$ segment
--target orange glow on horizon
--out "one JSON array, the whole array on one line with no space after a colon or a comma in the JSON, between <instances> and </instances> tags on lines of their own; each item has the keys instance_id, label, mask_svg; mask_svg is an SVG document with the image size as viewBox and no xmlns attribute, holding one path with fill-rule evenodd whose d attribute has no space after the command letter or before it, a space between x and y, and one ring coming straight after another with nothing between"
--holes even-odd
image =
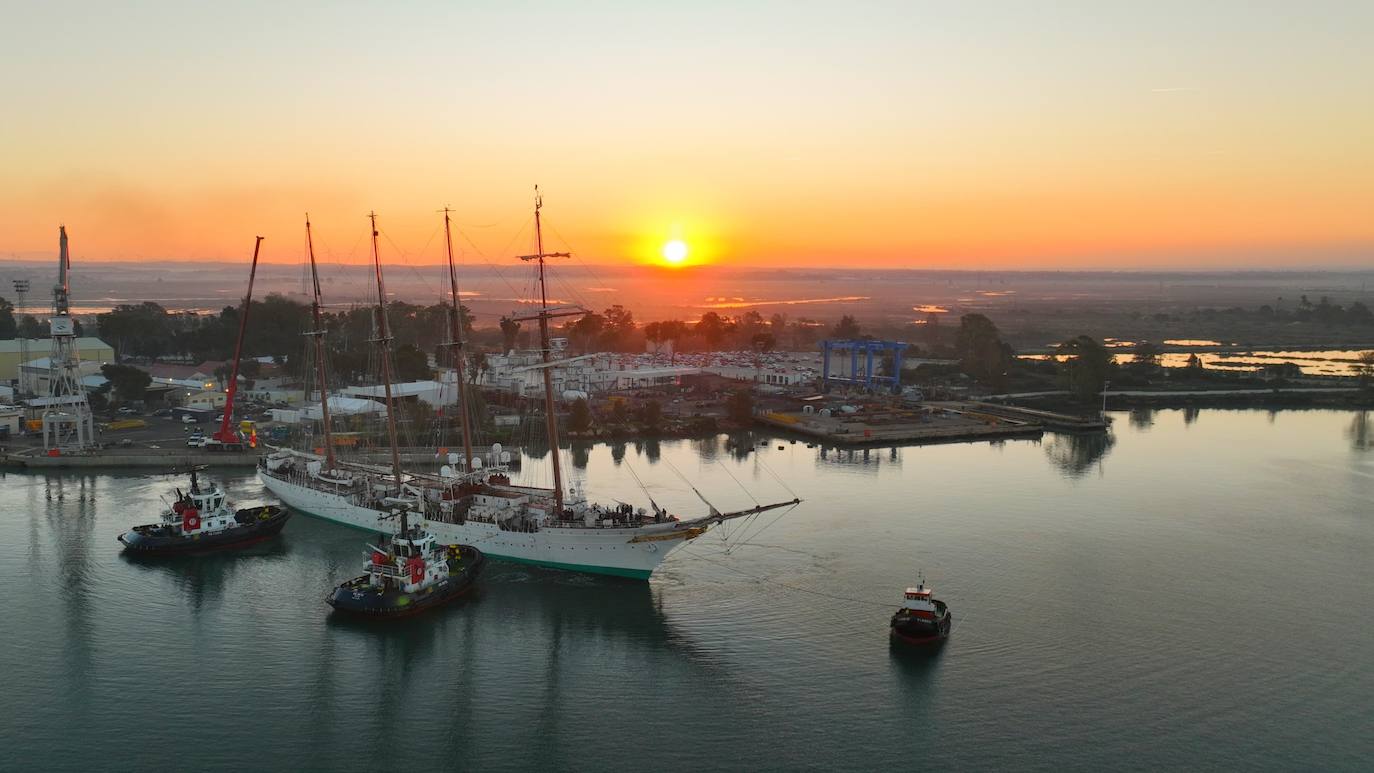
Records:
<instances>
[{"instance_id":1,"label":"orange glow on horizon","mask_svg":"<svg viewBox=\"0 0 1374 773\"><path fill-rule=\"evenodd\" d=\"M633 235L617 238L612 236L595 248L595 254L607 263L631 263L675 270L721 263L738 263L723 252L722 244L727 237L719 225L708 225L708 216L666 218L639 211L628 210L617 213L629 222L644 225L623 229ZM731 233L728 237L733 244L738 235Z\"/></svg>"},{"instance_id":2,"label":"orange glow on horizon","mask_svg":"<svg viewBox=\"0 0 1374 773\"><path fill-rule=\"evenodd\" d=\"M373 15L340 4L303 13L151 0L132 9L97 3L76 16L51 3L18 4L5 21L15 45L0 49L0 65L16 73L0 141L9 150L0 195L0 256L51 261L59 222L68 225L75 261L246 261L259 233L266 263L299 263L304 252L304 211L313 215L316 254L325 264L368 261L366 213L377 210L386 262L437 264L444 260L440 207L454 207L455 247L467 260L505 265L532 251L532 185L544 191L547 245L591 264L687 269L706 266L977 269L1374 267L1373 102L1374 54L1359 35L1370 26L1368 3L1316 9L1197 4L1186 11L1158 4L1116 4L1095 13L1046 13L1034 3L987 10L946 3L915 12L898 2L882 13L861 5L793 4L785 26L767 5L677 7L644 3L635 12L548 3L535 26L522 6L396 3ZM663 252L674 241L688 247L679 259ZM47 45L53 28L63 30L61 46Z\"/></svg>"}]
</instances>

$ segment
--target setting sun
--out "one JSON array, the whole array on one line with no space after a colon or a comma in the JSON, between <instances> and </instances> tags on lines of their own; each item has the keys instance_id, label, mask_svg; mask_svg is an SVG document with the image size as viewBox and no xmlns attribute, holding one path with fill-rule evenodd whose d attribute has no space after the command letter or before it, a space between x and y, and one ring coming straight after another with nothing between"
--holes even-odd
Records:
<instances>
[{"instance_id":1,"label":"setting sun","mask_svg":"<svg viewBox=\"0 0 1374 773\"><path fill-rule=\"evenodd\" d=\"M671 265L679 265L685 260L688 254L688 247L684 241L675 239L667 242L663 245L661 253L664 261Z\"/></svg>"}]
</instances>

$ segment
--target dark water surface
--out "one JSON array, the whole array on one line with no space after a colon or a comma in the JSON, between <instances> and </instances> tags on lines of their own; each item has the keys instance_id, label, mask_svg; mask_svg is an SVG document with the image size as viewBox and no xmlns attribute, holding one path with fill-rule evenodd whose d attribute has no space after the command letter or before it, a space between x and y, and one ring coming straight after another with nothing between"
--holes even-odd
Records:
<instances>
[{"instance_id":1,"label":"dark water surface","mask_svg":"<svg viewBox=\"0 0 1374 773\"><path fill-rule=\"evenodd\" d=\"M732 476L761 498L783 492L772 470L808 501L770 526L709 535L674 555L648 585L492 563L476 597L430 616L383 628L333 622L322 599L333 584L360 571L365 534L305 517L293 519L278 542L242 554L164 563L133 562L119 554L116 533L153 515L168 479L107 475L6 475L0 483L0 656L0 768L83 769L504 769L595 770L1057 768L1369 769L1374 760L1374 434L1362 415L1345 412L1163 411L1117 415L1114 439L1049 436L1043 441L839 452L724 439L594 448L576 459L595 497L644 501L623 463L651 482L656 499L683 513L702 509L669 463L725 508L751 501ZM885 621L920 568L956 613L957 628L945 648L925 657L889 649ZM262 495L256 480L240 475L226 481L244 504Z\"/></svg>"}]
</instances>

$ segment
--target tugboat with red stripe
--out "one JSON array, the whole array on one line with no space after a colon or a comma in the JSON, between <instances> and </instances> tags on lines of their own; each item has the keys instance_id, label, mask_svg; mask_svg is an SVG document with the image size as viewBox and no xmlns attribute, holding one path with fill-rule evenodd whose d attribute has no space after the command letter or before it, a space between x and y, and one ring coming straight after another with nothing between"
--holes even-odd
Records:
<instances>
[{"instance_id":1,"label":"tugboat with red stripe","mask_svg":"<svg viewBox=\"0 0 1374 773\"><path fill-rule=\"evenodd\" d=\"M486 561L485 556L471 545L440 545L433 534L421 526L410 527L406 509L403 505L394 512L400 519L400 530L392 539L370 548L364 574L337 586L327 602L339 613L378 619L405 617L427 611L467 594Z\"/></svg>"},{"instance_id":2,"label":"tugboat with red stripe","mask_svg":"<svg viewBox=\"0 0 1374 773\"><path fill-rule=\"evenodd\" d=\"M159 523L137 526L117 537L127 552L151 556L187 554L244 547L275 537L290 518L290 512L278 505L267 505L238 509L228 500L223 490L212 483L205 487L200 486L198 474L205 467L193 467L190 471L190 491L175 490L175 500L163 514Z\"/></svg>"},{"instance_id":3,"label":"tugboat with red stripe","mask_svg":"<svg viewBox=\"0 0 1374 773\"><path fill-rule=\"evenodd\" d=\"M933 589L925 586L922 580L916 588L907 588L904 594L904 603L891 618L890 637L894 643L913 645L925 645L941 642L949 636L952 623L952 615L944 602L932 598Z\"/></svg>"}]
</instances>

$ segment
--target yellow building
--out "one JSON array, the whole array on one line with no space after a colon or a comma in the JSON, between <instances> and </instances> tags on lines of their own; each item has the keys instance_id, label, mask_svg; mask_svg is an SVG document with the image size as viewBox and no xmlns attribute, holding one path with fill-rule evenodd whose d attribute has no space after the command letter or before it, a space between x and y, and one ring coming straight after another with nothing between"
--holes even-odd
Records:
<instances>
[{"instance_id":1,"label":"yellow building","mask_svg":"<svg viewBox=\"0 0 1374 773\"><path fill-rule=\"evenodd\" d=\"M183 404L187 407L198 408L222 408L226 405L227 399L227 393L218 391L203 391L188 396Z\"/></svg>"},{"instance_id":2,"label":"yellow building","mask_svg":"<svg viewBox=\"0 0 1374 773\"><path fill-rule=\"evenodd\" d=\"M29 361L49 356L53 344L50 339L43 339L30 339L24 342L18 339L0 340L0 383L11 384L19 378L19 367L23 354L21 343L27 344ZM79 358L82 362L111 363L116 362L113 347L94 337L79 337L74 339Z\"/></svg>"}]
</instances>

